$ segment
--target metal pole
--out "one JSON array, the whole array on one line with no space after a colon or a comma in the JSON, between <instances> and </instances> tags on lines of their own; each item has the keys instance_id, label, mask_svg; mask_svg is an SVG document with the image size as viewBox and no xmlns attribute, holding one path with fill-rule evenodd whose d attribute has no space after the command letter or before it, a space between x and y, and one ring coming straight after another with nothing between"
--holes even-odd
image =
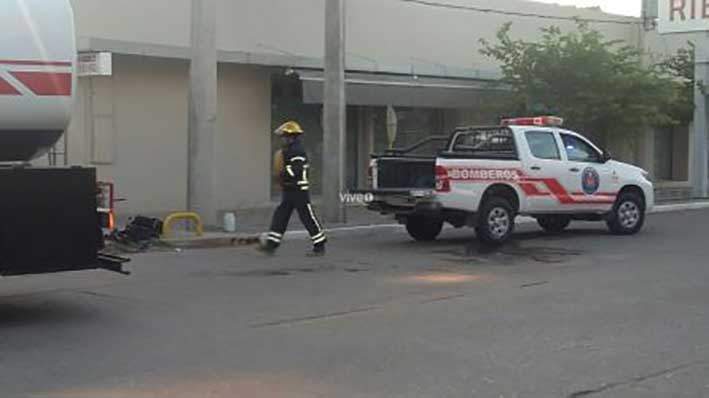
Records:
<instances>
[{"instance_id":1,"label":"metal pole","mask_svg":"<svg viewBox=\"0 0 709 398\"><path fill-rule=\"evenodd\" d=\"M345 191L345 179L346 109L345 86L345 7L344 0L326 0L325 5L325 73L324 96L324 116L323 187L323 213L326 220L331 223L342 223L346 222L345 206L339 195Z\"/></svg>"},{"instance_id":2,"label":"metal pole","mask_svg":"<svg viewBox=\"0 0 709 398\"><path fill-rule=\"evenodd\" d=\"M692 185L694 190L694 196L703 198L709 196L708 189L709 182L708 178L709 174L708 149L707 138L708 128L709 108L707 102L707 94L709 94L709 31L703 39L703 43L699 43L696 47L695 74L695 79L698 84L695 88L695 105L693 147Z\"/></svg>"},{"instance_id":3,"label":"metal pole","mask_svg":"<svg viewBox=\"0 0 709 398\"><path fill-rule=\"evenodd\" d=\"M217 86L216 10L216 0L192 0L191 35L191 56L189 90L188 196L187 203L189 209L198 213L206 225L217 226L216 180Z\"/></svg>"}]
</instances>

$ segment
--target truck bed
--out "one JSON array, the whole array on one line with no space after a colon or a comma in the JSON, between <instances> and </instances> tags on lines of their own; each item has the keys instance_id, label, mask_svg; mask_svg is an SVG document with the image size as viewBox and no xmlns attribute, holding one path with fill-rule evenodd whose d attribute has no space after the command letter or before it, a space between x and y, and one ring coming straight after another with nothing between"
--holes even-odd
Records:
<instances>
[{"instance_id":1,"label":"truck bed","mask_svg":"<svg viewBox=\"0 0 709 398\"><path fill-rule=\"evenodd\" d=\"M376 191L417 189L435 189L435 174L436 156L446 145L449 138L441 136L434 136L408 148L388 150L384 155L375 155L376 167Z\"/></svg>"}]
</instances>

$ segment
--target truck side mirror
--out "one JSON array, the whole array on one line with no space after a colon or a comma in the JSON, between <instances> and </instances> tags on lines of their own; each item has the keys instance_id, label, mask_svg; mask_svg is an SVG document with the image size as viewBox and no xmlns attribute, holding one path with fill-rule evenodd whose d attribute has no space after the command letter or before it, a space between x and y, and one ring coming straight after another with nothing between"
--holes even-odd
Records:
<instances>
[{"instance_id":1,"label":"truck side mirror","mask_svg":"<svg viewBox=\"0 0 709 398\"><path fill-rule=\"evenodd\" d=\"M612 160L612 154L606 149L603 150L602 159L603 163L606 163Z\"/></svg>"}]
</instances>

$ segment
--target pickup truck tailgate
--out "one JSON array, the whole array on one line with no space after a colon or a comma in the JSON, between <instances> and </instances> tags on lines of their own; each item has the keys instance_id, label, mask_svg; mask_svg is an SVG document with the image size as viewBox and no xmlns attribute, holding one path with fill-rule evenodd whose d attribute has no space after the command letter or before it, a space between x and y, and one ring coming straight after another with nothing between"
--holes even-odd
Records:
<instances>
[{"instance_id":1,"label":"pickup truck tailgate","mask_svg":"<svg viewBox=\"0 0 709 398\"><path fill-rule=\"evenodd\" d=\"M384 157L376 160L376 171L374 176L374 187L379 190L396 189L435 189L435 159L397 158L388 158Z\"/></svg>"}]
</instances>

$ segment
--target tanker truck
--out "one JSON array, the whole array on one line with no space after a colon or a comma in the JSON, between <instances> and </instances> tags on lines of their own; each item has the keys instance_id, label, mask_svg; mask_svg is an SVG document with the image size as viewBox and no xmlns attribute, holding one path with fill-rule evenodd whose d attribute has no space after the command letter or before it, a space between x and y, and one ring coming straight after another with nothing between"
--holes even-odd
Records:
<instances>
[{"instance_id":1,"label":"tanker truck","mask_svg":"<svg viewBox=\"0 0 709 398\"><path fill-rule=\"evenodd\" d=\"M73 12L69 0L1 0L0 24L4 31L0 38L0 276L10 276L96 269L105 269L123 273L125 259L104 254L104 239L97 207L98 187L95 168L86 167L45 167L33 166L33 162L47 153L64 134L70 122L76 89L77 56Z\"/></svg>"}]
</instances>

